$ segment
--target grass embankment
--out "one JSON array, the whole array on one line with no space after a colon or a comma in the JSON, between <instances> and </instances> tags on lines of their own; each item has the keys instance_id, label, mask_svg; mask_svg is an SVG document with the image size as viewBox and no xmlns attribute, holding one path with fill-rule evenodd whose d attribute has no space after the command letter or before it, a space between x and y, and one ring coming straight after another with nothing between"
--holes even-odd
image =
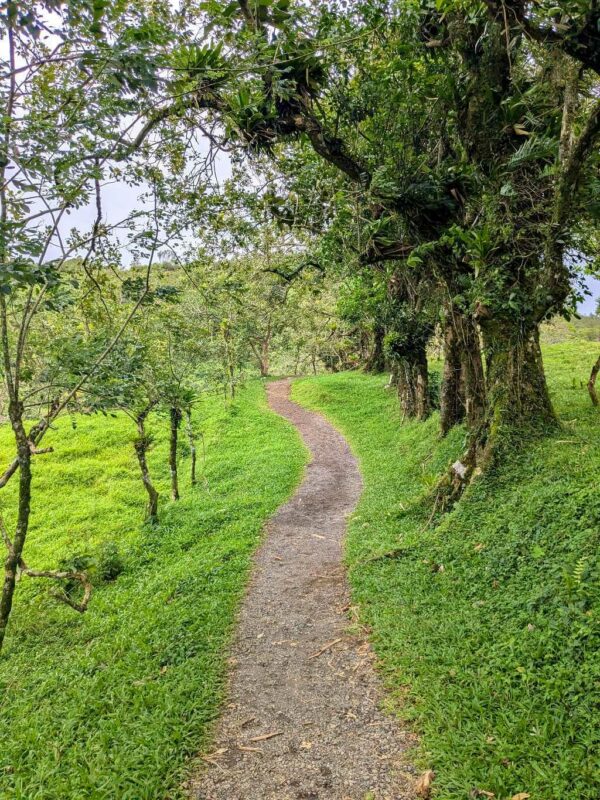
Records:
<instances>
[{"instance_id":1,"label":"grass embankment","mask_svg":"<svg viewBox=\"0 0 600 800\"><path fill-rule=\"evenodd\" d=\"M206 463L198 487L189 487L188 459L182 461L182 501L168 503L167 421L151 420L157 443L150 455L150 465L163 498L160 527L151 528L140 525L145 499L131 445L135 427L125 416L78 418L76 430L63 418L44 443L53 445L56 453L35 459L33 522L26 554L29 565L53 569L60 560L76 554L97 554L107 542L117 543L126 568L116 581L97 586L87 613L81 616L48 597L48 583L24 579L18 586L18 596L0 668L0 797L22 800L151 800L177 796L186 757L202 749L222 697L226 644L264 521L289 496L300 477L306 454L294 430L266 409L263 387L257 383L242 391L234 406L225 409L220 399L205 400L195 414L206 441ZM0 430L0 463L7 463L12 454L9 430ZM15 480L0 498L7 520L14 505Z\"/></svg>"},{"instance_id":2,"label":"grass embankment","mask_svg":"<svg viewBox=\"0 0 600 800\"><path fill-rule=\"evenodd\" d=\"M400 715L411 715L422 734L421 762L437 770L435 798L458 800L488 796L476 790L491 792L500 800L525 791L534 800L596 800L600 795L600 578L598 560L600 537L600 417L582 386L597 355L598 344L574 343L546 347L545 360L553 397L564 429L507 457L498 472L481 481L435 528L428 524L432 506L426 499L440 472L461 452L465 432L456 429L445 441L439 441L437 414L425 423L401 424L394 394L384 390L385 378L346 373L295 382L293 398L305 405L322 411L346 434L360 460L366 490L348 531L347 554L354 596L371 631L385 679L399 701ZM394 556L368 561L391 550Z\"/></svg>"}]
</instances>

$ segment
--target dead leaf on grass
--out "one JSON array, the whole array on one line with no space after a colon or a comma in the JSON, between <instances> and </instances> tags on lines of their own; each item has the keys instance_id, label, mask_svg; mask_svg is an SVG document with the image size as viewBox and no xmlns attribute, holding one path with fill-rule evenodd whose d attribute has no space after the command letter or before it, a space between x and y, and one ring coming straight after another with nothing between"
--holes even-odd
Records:
<instances>
[{"instance_id":1,"label":"dead leaf on grass","mask_svg":"<svg viewBox=\"0 0 600 800\"><path fill-rule=\"evenodd\" d=\"M428 770L422 774L417 782L416 789L416 795L426 800L430 797L433 780L435 779L435 772L432 770Z\"/></svg>"}]
</instances>

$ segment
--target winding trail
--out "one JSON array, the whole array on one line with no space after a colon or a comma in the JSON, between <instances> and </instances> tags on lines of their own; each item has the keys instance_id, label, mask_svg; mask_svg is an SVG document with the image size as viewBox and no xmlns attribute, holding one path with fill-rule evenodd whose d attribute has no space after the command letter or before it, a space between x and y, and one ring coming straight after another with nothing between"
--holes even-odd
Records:
<instances>
[{"instance_id":1,"label":"winding trail","mask_svg":"<svg viewBox=\"0 0 600 800\"><path fill-rule=\"evenodd\" d=\"M357 465L344 438L320 415L307 411L289 400L290 382L286 380L267 385L270 408L296 425L312 456L303 482L291 500L268 523L267 535L257 555L255 570L241 612L231 654L230 700L217 727L214 752L206 757L207 766L190 784L190 795L197 800L408 800L413 797L414 770L406 761L406 749L415 742L411 734L399 729L394 719L378 710L382 695L368 643L348 618L349 601L342 559L342 547L347 515L354 509L361 492L361 480Z\"/></svg>"}]
</instances>

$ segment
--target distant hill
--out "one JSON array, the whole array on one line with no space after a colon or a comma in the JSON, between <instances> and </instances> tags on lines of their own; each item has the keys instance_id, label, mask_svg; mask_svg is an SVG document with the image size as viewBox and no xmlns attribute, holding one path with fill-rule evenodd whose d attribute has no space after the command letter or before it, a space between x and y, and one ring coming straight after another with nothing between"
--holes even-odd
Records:
<instances>
[{"instance_id":1,"label":"distant hill","mask_svg":"<svg viewBox=\"0 0 600 800\"><path fill-rule=\"evenodd\" d=\"M541 331L541 337L543 342L548 343L557 343L571 341L596 341L600 342L600 316L594 315L590 315L568 321L562 318L556 318L542 326Z\"/></svg>"}]
</instances>

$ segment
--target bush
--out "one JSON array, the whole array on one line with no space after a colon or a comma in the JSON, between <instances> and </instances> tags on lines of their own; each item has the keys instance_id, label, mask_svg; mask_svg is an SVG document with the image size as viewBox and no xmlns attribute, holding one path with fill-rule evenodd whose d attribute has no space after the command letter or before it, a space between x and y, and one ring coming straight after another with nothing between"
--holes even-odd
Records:
<instances>
[{"instance_id":1,"label":"bush","mask_svg":"<svg viewBox=\"0 0 600 800\"><path fill-rule=\"evenodd\" d=\"M96 561L96 572L99 579L104 582L112 582L125 570L125 563L118 546L114 541L108 541L103 544L99 550Z\"/></svg>"}]
</instances>

